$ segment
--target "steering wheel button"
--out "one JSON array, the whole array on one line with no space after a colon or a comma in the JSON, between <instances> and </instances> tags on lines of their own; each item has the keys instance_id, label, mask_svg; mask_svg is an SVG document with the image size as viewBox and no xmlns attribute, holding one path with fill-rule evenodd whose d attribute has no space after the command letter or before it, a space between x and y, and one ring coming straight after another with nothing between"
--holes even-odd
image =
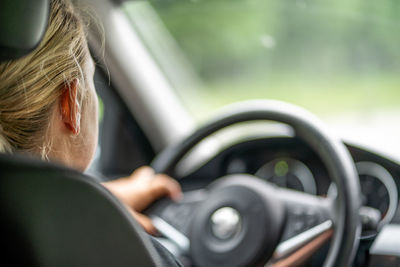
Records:
<instances>
[{"instance_id":1,"label":"steering wheel button","mask_svg":"<svg viewBox=\"0 0 400 267\"><path fill-rule=\"evenodd\" d=\"M293 225L294 230L296 233L304 231L303 230L305 225L304 222L300 221L296 221Z\"/></svg>"}]
</instances>

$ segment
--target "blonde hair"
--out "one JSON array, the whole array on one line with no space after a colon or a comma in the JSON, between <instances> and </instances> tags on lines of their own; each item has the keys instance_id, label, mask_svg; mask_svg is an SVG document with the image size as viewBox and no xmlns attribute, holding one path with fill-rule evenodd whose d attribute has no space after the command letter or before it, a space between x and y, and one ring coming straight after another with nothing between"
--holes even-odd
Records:
<instances>
[{"instance_id":1,"label":"blonde hair","mask_svg":"<svg viewBox=\"0 0 400 267\"><path fill-rule=\"evenodd\" d=\"M82 66L87 63L89 55L85 34L84 25L69 0L52 0L48 28L39 47L28 55L20 59L6 62L0 64L0 152L24 151L29 153L38 154L45 159L51 145L51 138L48 138L48 132L50 119L58 99L64 89L76 79L81 88L77 91L80 104L85 96L84 88L86 84L82 70Z\"/></svg>"}]
</instances>

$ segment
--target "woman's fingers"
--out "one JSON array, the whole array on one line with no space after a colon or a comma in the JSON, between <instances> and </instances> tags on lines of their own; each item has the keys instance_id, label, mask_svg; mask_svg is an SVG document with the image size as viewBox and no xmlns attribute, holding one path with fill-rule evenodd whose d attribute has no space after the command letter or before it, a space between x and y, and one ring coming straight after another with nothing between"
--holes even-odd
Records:
<instances>
[{"instance_id":1,"label":"woman's fingers","mask_svg":"<svg viewBox=\"0 0 400 267\"><path fill-rule=\"evenodd\" d=\"M146 166L138 169L134 172L126 180L125 191L129 196L129 205L135 210L140 212L146 208L152 203L161 197L166 196L170 197L175 200L179 200L182 195L181 188L178 182L166 175L162 174L156 174L152 168Z\"/></svg>"},{"instance_id":2,"label":"woman's fingers","mask_svg":"<svg viewBox=\"0 0 400 267\"><path fill-rule=\"evenodd\" d=\"M147 166L142 166L135 170L128 178L136 180L141 179L145 181L146 180L153 179L154 175L155 177L155 173L154 171L151 167Z\"/></svg>"},{"instance_id":3,"label":"woman's fingers","mask_svg":"<svg viewBox=\"0 0 400 267\"><path fill-rule=\"evenodd\" d=\"M144 215L139 213L145 209L151 204L158 199L165 196L172 198L174 200L179 200L182 196L181 188L178 182L165 174L156 174L152 168L145 166L137 169L128 177L102 183L109 190L125 204L130 208L132 214L148 233L155 233L156 231L150 219Z\"/></svg>"},{"instance_id":4,"label":"woman's fingers","mask_svg":"<svg viewBox=\"0 0 400 267\"><path fill-rule=\"evenodd\" d=\"M162 174L156 174L152 183L152 192L155 199L157 199L163 196L167 196L174 200L178 200L182 197L182 193L181 188L178 182L170 177L166 175Z\"/></svg>"},{"instance_id":5,"label":"woman's fingers","mask_svg":"<svg viewBox=\"0 0 400 267\"><path fill-rule=\"evenodd\" d=\"M152 235L157 235L158 233L158 232L152 223L151 219L148 217L131 209L129 209L132 215L137 221L144 229L146 232Z\"/></svg>"}]
</instances>

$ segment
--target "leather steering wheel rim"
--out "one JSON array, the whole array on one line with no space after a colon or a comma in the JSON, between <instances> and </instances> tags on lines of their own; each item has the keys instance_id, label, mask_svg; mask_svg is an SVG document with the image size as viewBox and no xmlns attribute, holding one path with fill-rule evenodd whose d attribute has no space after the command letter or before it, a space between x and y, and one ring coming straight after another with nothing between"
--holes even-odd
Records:
<instances>
[{"instance_id":1,"label":"leather steering wheel rim","mask_svg":"<svg viewBox=\"0 0 400 267\"><path fill-rule=\"evenodd\" d=\"M360 187L354 163L348 151L342 142L327 132L322 122L312 114L301 108L284 102L269 100L257 100L237 103L226 107L219 116L196 131L191 135L178 144L169 147L160 153L151 164L155 171L172 175L176 165L188 151L205 138L223 128L240 122L266 120L284 123L292 127L298 136L308 144L317 154L325 165L332 180L336 183L338 192L335 202L335 219L334 232L327 257L323 266L350 266L353 260L358 246L361 227L358 212L360 205Z\"/></svg>"}]
</instances>

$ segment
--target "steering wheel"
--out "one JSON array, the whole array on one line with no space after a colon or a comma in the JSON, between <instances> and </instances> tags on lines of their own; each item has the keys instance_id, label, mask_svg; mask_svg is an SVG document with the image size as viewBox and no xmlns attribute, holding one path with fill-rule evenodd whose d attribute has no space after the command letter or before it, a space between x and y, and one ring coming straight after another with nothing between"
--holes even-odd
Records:
<instances>
[{"instance_id":1,"label":"steering wheel","mask_svg":"<svg viewBox=\"0 0 400 267\"><path fill-rule=\"evenodd\" d=\"M360 187L354 163L343 143L329 134L321 122L312 114L299 107L279 101L257 101L240 102L230 106L218 117L196 131L180 143L167 148L153 161L152 166L156 171L173 175L176 165L195 145L208 136L225 127L241 122L259 120L274 121L287 124L293 128L297 136L309 145L321 159L337 188L337 196L333 198L325 198L278 187L249 174L235 174L219 178L205 189L185 193L184 198L179 202L163 199L155 203L147 212L158 230L188 256L195 266L264 266L291 266L310 255L329 239L331 240L324 266L350 266L358 246L360 227L358 212L360 205Z\"/></svg>"}]
</instances>

